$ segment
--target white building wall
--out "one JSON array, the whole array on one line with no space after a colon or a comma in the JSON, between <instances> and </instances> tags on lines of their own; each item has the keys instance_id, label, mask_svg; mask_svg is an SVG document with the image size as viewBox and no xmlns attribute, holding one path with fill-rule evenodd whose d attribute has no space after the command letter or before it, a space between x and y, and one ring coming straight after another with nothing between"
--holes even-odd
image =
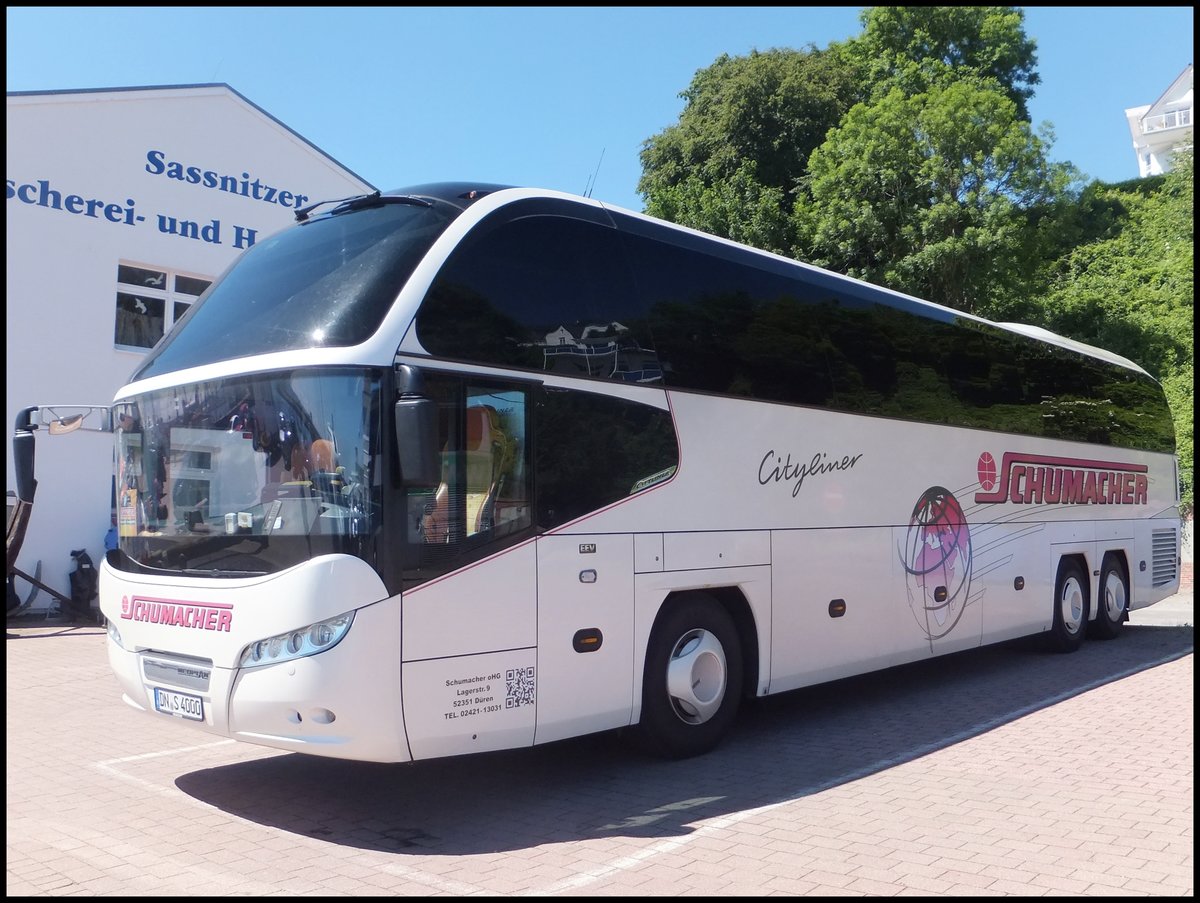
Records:
<instances>
[{"instance_id":1,"label":"white building wall","mask_svg":"<svg viewBox=\"0 0 1200 903\"><path fill-rule=\"evenodd\" d=\"M6 406L10 431L20 410L30 405L108 404L147 353L115 347L117 267L121 263L173 270L208 279L216 278L250 242L250 229L259 240L291 223L299 194L315 201L373 190L364 181L224 85L7 95ZM111 434L80 432L58 437L36 432L37 494L18 568L32 575L40 559L43 583L69 596L70 550L85 548L97 563L103 555L110 514L113 443ZM204 171L259 181L260 200L204 186ZM206 228L198 239L163 232L171 217ZM6 488L16 489L9 441ZM182 180L170 177L166 164L180 162ZM52 597L42 592L34 607L50 605ZM266 202L266 187L276 188L275 203ZM30 587L18 578L18 590L24 598ZM188 181L187 167L195 167L196 185Z\"/></svg>"}]
</instances>

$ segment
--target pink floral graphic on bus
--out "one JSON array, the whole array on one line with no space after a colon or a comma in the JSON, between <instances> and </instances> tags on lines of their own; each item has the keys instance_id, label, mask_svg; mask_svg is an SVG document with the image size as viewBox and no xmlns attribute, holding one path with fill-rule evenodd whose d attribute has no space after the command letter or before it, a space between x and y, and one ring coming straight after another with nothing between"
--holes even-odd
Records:
<instances>
[{"instance_id":1,"label":"pink floral graphic on bus","mask_svg":"<svg viewBox=\"0 0 1200 903\"><path fill-rule=\"evenodd\" d=\"M965 609L971 584L972 554L970 531L961 505L949 490L942 487L930 487L918 499L911 515L901 559L907 574L906 583L910 609L930 640L946 636L957 624Z\"/></svg>"}]
</instances>

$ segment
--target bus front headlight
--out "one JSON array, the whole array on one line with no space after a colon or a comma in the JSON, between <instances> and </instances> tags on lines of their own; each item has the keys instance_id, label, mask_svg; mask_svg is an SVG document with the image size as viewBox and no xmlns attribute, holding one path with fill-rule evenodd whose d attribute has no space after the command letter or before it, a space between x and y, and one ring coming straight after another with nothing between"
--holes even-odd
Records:
<instances>
[{"instance_id":1,"label":"bus front headlight","mask_svg":"<svg viewBox=\"0 0 1200 903\"><path fill-rule=\"evenodd\" d=\"M250 668L273 664L316 654L332 648L347 634L355 614L351 612L282 634L252 642L245 647L239 657L239 667Z\"/></svg>"}]
</instances>

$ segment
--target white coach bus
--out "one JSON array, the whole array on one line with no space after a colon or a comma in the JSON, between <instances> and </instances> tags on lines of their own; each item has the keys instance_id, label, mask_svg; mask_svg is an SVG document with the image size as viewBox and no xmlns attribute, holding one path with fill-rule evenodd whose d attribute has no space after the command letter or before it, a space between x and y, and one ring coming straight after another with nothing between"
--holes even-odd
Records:
<instances>
[{"instance_id":1,"label":"white coach bus","mask_svg":"<svg viewBox=\"0 0 1200 903\"><path fill-rule=\"evenodd\" d=\"M120 537L100 569L100 606L108 625L108 657L129 706L222 736L293 752L392 763L538 744L631 726L668 756L707 752L730 730L740 701L1031 634L1064 651L1118 634L1129 612L1176 593L1180 574L1179 488L1172 422L1161 387L1133 361L1038 330L982 319L582 197L495 185L437 184L331 202L298 212L300 222L249 249L149 354L112 405Z\"/></svg>"}]
</instances>

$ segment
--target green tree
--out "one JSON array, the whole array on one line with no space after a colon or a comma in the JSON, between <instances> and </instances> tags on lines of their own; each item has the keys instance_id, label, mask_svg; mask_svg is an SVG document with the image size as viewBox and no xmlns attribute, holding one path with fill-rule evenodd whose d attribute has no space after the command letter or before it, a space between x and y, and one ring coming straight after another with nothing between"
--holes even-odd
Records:
<instances>
[{"instance_id":1,"label":"green tree","mask_svg":"<svg viewBox=\"0 0 1200 903\"><path fill-rule=\"evenodd\" d=\"M643 171L637 187L650 213L726 237L743 236L739 241L761 236L766 245L780 250L787 245L779 230L789 217L796 180L803 174L809 155L861 93L855 71L839 49L822 51L810 46L807 50L775 49L742 57L720 56L712 65L698 71L681 97L686 101L678 122L645 141L640 155Z\"/></svg>"},{"instance_id":2,"label":"green tree","mask_svg":"<svg viewBox=\"0 0 1200 903\"><path fill-rule=\"evenodd\" d=\"M790 204L782 189L764 185L757 179L755 163L748 162L726 178L707 183L700 175L691 174L677 183L658 187L648 195L645 212L653 216L780 254L789 253L791 245L791 223L787 211Z\"/></svg>"},{"instance_id":3,"label":"green tree","mask_svg":"<svg viewBox=\"0 0 1200 903\"><path fill-rule=\"evenodd\" d=\"M1189 151L1176 156L1173 170L1158 180L1115 186L1095 185L1095 193L1125 212L1102 237L1078 246L1065 255L1041 303L1046 327L1062 334L1109 349L1140 364L1164 384L1175 423L1185 510L1193 510L1194 310L1194 255L1193 154ZM1146 185L1156 186L1147 195Z\"/></svg>"},{"instance_id":4,"label":"green tree","mask_svg":"<svg viewBox=\"0 0 1200 903\"><path fill-rule=\"evenodd\" d=\"M989 316L1011 316L1039 261L1035 223L1072 186L1072 169L1048 162L1046 143L1018 116L1016 104L994 80L971 77L936 82L925 92L909 96L898 86L873 101L854 106L809 159L806 197L796 202L797 256L810 256L814 263L952 307Z\"/></svg>"},{"instance_id":5,"label":"green tree","mask_svg":"<svg viewBox=\"0 0 1200 903\"><path fill-rule=\"evenodd\" d=\"M1028 103L1038 82L1036 44L1024 33L1024 14L1019 7L871 7L862 12L862 34L821 51L776 49L743 57L722 56L692 79L679 120L644 143L639 188L650 214L801 259L986 317L1033 322L1135 359L1161 380L1173 408L1187 508L1192 504L1193 309L1192 294L1192 184L1190 156L1165 178L1082 188L1074 166L1049 160L1053 136L1048 126L1035 130L1028 120Z\"/></svg>"},{"instance_id":6,"label":"green tree","mask_svg":"<svg viewBox=\"0 0 1200 903\"><path fill-rule=\"evenodd\" d=\"M1076 178L1071 167L1047 161L1051 132L1034 133L1026 118L1026 104L1037 81L1035 43L1024 34L1024 13L1016 7L874 7L862 12L863 34L823 50L773 50L737 58L725 54L693 77L679 121L645 142L641 154L643 173L638 187L652 215L904 290L954 307L993 316L1027 317L1030 282L1046 262L1062 255L1064 237L1085 224L1072 219Z\"/></svg>"},{"instance_id":7,"label":"green tree","mask_svg":"<svg viewBox=\"0 0 1200 903\"><path fill-rule=\"evenodd\" d=\"M994 80L1016 105L1017 119L1029 120L1027 104L1040 80L1036 70L1036 43L1024 32L1024 13L1020 7L941 7L871 7L862 11L863 34L851 42L868 84L879 86L885 92L892 86L901 86L907 95L920 94L947 77L960 78L974 75Z\"/></svg>"}]
</instances>

